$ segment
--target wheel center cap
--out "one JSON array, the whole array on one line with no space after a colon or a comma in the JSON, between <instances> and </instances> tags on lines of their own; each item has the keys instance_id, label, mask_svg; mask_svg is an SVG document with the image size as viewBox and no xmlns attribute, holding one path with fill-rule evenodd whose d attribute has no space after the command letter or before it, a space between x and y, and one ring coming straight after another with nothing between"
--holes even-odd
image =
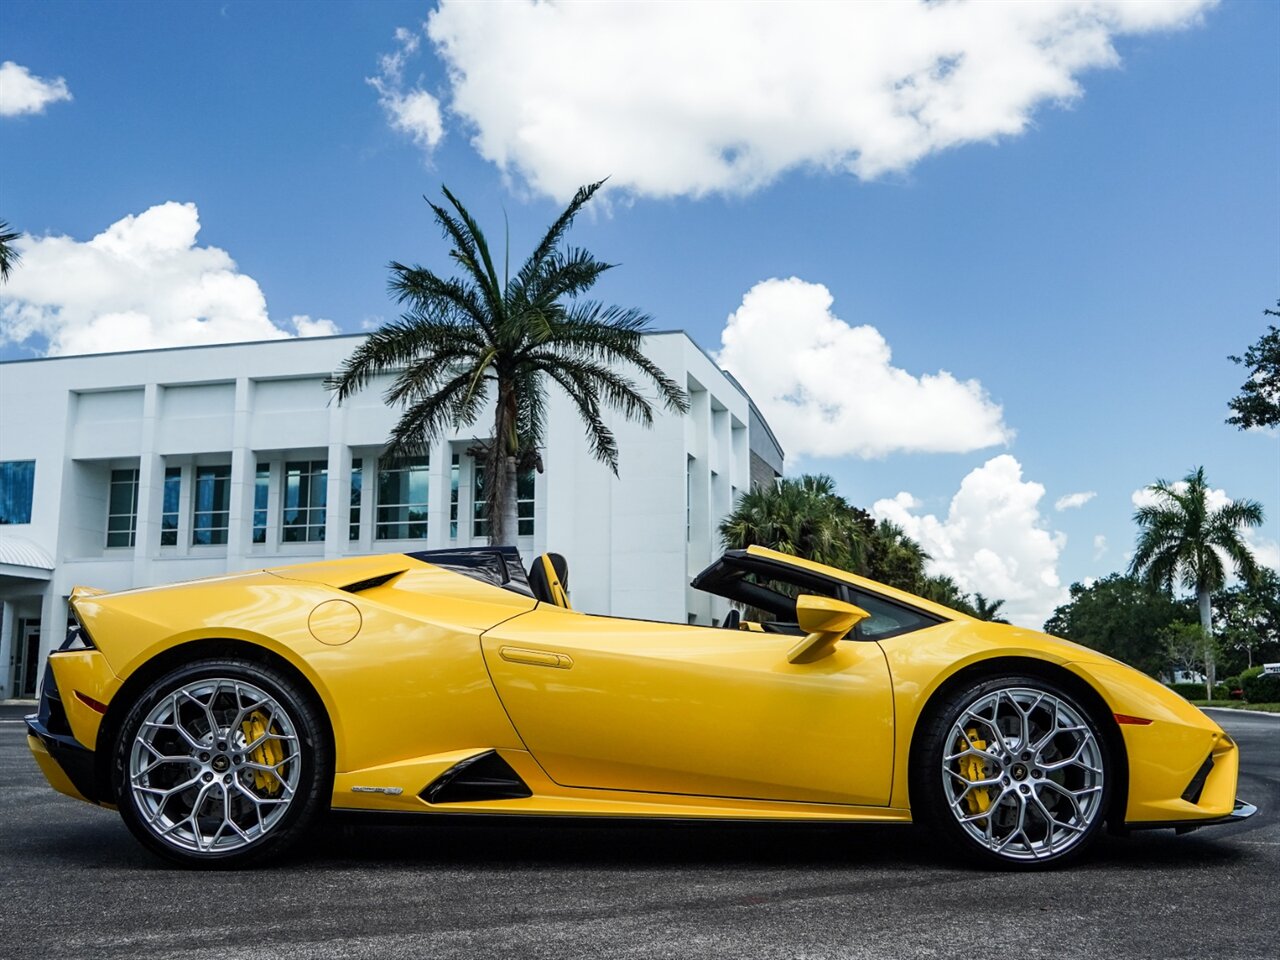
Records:
<instances>
[{"instance_id":1,"label":"wheel center cap","mask_svg":"<svg viewBox=\"0 0 1280 960\"><path fill-rule=\"evenodd\" d=\"M1017 764L1012 767L1011 773L1014 779L1020 781L1026 778L1027 774L1027 768L1021 764Z\"/></svg>"},{"instance_id":2,"label":"wheel center cap","mask_svg":"<svg viewBox=\"0 0 1280 960\"><path fill-rule=\"evenodd\" d=\"M214 757L211 764L214 770L218 772L223 772L227 770L230 764L228 758L224 755L221 754Z\"/></svg>"}]
</instances>

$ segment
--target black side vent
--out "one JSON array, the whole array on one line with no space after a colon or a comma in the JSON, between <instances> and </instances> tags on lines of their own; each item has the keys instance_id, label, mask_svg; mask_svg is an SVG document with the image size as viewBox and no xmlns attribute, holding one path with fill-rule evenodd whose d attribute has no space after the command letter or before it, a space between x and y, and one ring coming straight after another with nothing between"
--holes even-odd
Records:
<instances>
[{"instance_id":1,"label":"black side vent","mask_svg":"<svg viewBox=\"0 0 1280 960\"><path fill-rule=\"evenodd\" d=\"M457 763L438 777L421 792L421 798L432 804L473 802L491 800L530 798L532 793L513 768L494 751L489 751Z\"/></svg>"},{"instance_id":2,"label":"black side vent","mask_svg":"<svg viewBox=\"0 0 1280 960\"><path fill-rule=\"evenodd\" d=\"M65 737L73 736L51 666L46 662L41 690L42 694L37 713L38 719L49 733Z\"/></svg>"},{"instance_id":3,"label":"black side vent","mask_svg":"<svg viewBox=\"0 0 1280 960\"><path fill-rule=\"evenodd\" d=\"M1181 798L1194 804L1199 802L1202 793L1208 776L1214 765L1213 758L1211 754L1205 760L1182 793Z\"/></svg>"},{"instance_id":4,"label":"black side vent","mask_svg":"<svg viewBox=\"0 0 1280 960\"><path fill-rule=\"evenodd\" d=\"M393 572L384 574L373 577L344 586L341 589L346 592L352 593L356 593L382 586L388 583L406 571L395 571Z\"/></svg>"}]
</instances>

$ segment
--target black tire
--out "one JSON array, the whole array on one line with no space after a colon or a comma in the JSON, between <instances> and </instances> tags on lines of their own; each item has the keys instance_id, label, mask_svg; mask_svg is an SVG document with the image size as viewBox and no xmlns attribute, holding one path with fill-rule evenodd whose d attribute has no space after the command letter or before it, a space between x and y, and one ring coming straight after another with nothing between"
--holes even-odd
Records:
<instances>
[{"instance_id":1,"label":"black tire","mask_svg":"<svg viewBox=\"0 0 1280 960\"><path fill-rule=\"evenodd\" d=\"M1088 705L1063 686L1039 677L1010 674L979 678L948 693L929 708L918 729L912 751L909 790L914 820L936 836L950 853L967 864L998 868L1030 870L1064 866L1080 857L1103 829L1117 778L1107 738ZM1028 737L1022 738L1019 716L1026 712Z\"/></svg>"},{"instance_id":2,"label":"black tire","mask_svg":"<svg viewBox=\"0 0 1280 960\"><path fill-rule=\"evenodd\" d=\"M333 781L333 760L325 717L313 693L280 668L253 661L229 657L197 661L170 671L150 684L128 711L112 748L112 774L120 815L132 833L146 848L171 863L190 868L240 868L260 865L277 858L302 837L327 807Z\"/></svg>"}]
</instances>

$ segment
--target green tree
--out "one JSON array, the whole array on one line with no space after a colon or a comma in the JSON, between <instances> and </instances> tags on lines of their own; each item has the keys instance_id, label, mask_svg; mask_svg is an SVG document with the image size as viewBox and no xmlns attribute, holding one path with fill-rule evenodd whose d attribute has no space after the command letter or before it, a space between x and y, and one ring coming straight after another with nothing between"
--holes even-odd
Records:
<instances>
[{"instance_id":1,"label":"green tree","mask_svg":"<svg viewBox=\"0 0 1280 960\"><path fill-rule=\"evenodd\" d=\"M1274 427L1280 425L1280 329L1269 324L1266 332L1247 349L1243 357L1232 355L1228 359L1245 366L1249 374L1238 395L1227 404L1234 413L1226 422L1242 429L1253 427ZM1264 315L1280 317L1280 310L1263 309Z\"/></svg>"},{"instance_id":2,"label":"green tree","mask_svg":"<svg viewBox=\"0 0 1280 960\"><path fill-rule=\"evenodd\" d=\"M1280 575L1269 568L1260 566L1253 582L1235 584L1214 594L1212 600L1213 616L1223 648L1223 671L1225 675L1235 675L1259 663L1280 660Z\"/></svg>"},{"instance_id":3,"label":"green tree","mask_svg":"<svg viewBox=\"0 0 1280 960\"><path fill-rule=\"evenodd\" d=\"M619 462L617 444L603 417L604 408L615 409L631 420L650 425L655 413L641 386L622 370L633 370L656 389L663 406L684 412L689 408L686 393L642 353L642 338L651 318L636 309L605 305L584 296L611 266L583 249L561 246L576 215L598 190L602 182L583 186L512 277L505 262L501 278L484 233L459 199L442 187L448 207L427 201L449 244L457 276L447 278L430 269L391 262L390 290L406 312L365 339L328 383L340 404L384 374L393 377L385 392L386 403L402 410L386 447L393 461L419 455L447 431L473 425L493 401L493 418L489 438L482 442L490 543L513 544L517 533L516 478L519 470L542 465L538 454L546 429L546 386L552 382L568 395L585 426L591 454L617 474Z\"/></svg>"},{"instance_id":4,"label":"green tree","mask_svg":"<svg viewBox=\"0 0 1280 960\"><path fill-rule=\"evenodd\" d=\"M743 549L752 545L764 546L841 569L853 570L864 564L862 535L854 510L836 491L834 480L828 475L805 475L795 478L782 478L774 484L757 486L741 495L730 514L721 523L719 529L725 549Z\"/></svg>"},{"instance_id":5,"label":"green tree","mask_svg":"<svg viewBox=\"0 0 1280 960\"><path fill-rule=\"evenodd\" d=\"M1171 624L1191 621L1191 610L1143 579L1116 573L1101 579L1088 586L1078 582L1071 585L1069 602L1057 608L1043 627L1045 632L1076 642L1123 661L1153 676L1157 676L1167 664L1160 633Z\"/></svg>"},{"instance_id":6,"label":"green tree","mask_svg":"<svg viewBox=\"0 0 1280 960\"><path fill-rule=\"evenodd\" d=\"M1219 640L1196 623L1175 622L1162 629L1158 635L1170 668L1176 671L1204 673L1206 688L1205 699L1213 699L1213 682L1210 678L1211 666L1220 659L1222 651Z\"/></svg>"},{"instance_id":7,"label":"green tree","mask_svg":"<svg viewBox=\"0 0 1280 960\"><path fill-rule=\"evenodd\" d=\"M977 618L985 621L999 623L1006 623L1010 622L999 616L1000 611L1004 604L1005 600L990 600L980 593L976 592L971 596L971 603L975 611Z\"/></svg>"},{"instance_id":8,"label":"green tree","mask_svg":"<svg viewBox=\"0 0 1280 960\"><path fill-rule=\"evenodd\" d=\"M921 588L916 592L924 598L951 608L970 616L977 617L978 612L967 595L952 577L944 575L925 576Z\"/></svg>"},{"instance_id":9,"label":"green tree","mask_svg":"<svg viewBox=\"0 0 1280 960\"><path fill-rule=\"evenodd\" d=\"M926 564L930 558L920 545L895 524L887 520L873 521L869 536L864 534L866 545L866 569L857 571L877 581L904 591L920 594L924 587Z\"/></svg>"},{"instance_id":10,"label":"green tree","mask_svg":"<svg viewBox=\"0 0 1280 960\"><path fill-rule=\"evenodd\" d=\"M11 231L7 222L0 219L0 281L7 282L13 269L21 259L21 255L12 244L22 236L21 232Z\"/></svg>"},{"instance_id":11,"label":"green tree","mask_svg":"<svg viewBox=\"0 0 1280 960\"><path fill-rule=\"evenodd\" d=\"M1209 503L1209 487L1203 467L1197 467L1178 484L1160 480L1146 488L1156 499L1156 504L1141 507L1133 514L1139 530L1135 552L1130 565L1130 573L1145 576L1150 583L1170 592L1176 581L1195 593L1201 627L1212 635L1211 594L1224 585L1227 574L1226 560L1246 581L1253 581L1257 572L1255 561L1242 536L1241 528L1261 526L1265 517L1260 503L1248 500L1234 501L1212 510ZM1211 658L1207 670L1210 689L1216 678L1215 662Z\"/></svg>"}]
</instances>

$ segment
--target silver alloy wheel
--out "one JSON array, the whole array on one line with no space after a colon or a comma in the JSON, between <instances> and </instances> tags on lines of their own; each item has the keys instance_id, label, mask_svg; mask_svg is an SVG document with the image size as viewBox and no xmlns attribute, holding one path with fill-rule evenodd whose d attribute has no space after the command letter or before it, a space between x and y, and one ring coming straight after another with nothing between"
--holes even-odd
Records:
<instances>
[{"instance_id":1,"label":"silver alloy wheel","mask_svg":"<svg viewBox=\"0 0 1280 960\"><path fill-rule=\"evenodd\" d=\"M182 849L205 854L238 851L257 841L281 821L294 799L302 769L299 739L294 721L281 703L258 686L233 678L210 678L190 681L163 696L147 713L136 734L129 758L129 784L133 800L145 824L157 838Z\"/></svg>"},{"instance_id":2,"label":"silver alloy wheel","mask_svg":"<svg viewBox=\"0 0 1280 960\"><path fill-rule=\"evenodd\" d=\"M1062 854L1078 842L1101 815L1104 780L1103 755L1093 731L1077 707L1051 693L1024 685L987 692L960 711L946 738L950 750L941 760L944 793L953 816L972 839L1001 857L1030 862Z\"/></svg>"}]
</instances>

